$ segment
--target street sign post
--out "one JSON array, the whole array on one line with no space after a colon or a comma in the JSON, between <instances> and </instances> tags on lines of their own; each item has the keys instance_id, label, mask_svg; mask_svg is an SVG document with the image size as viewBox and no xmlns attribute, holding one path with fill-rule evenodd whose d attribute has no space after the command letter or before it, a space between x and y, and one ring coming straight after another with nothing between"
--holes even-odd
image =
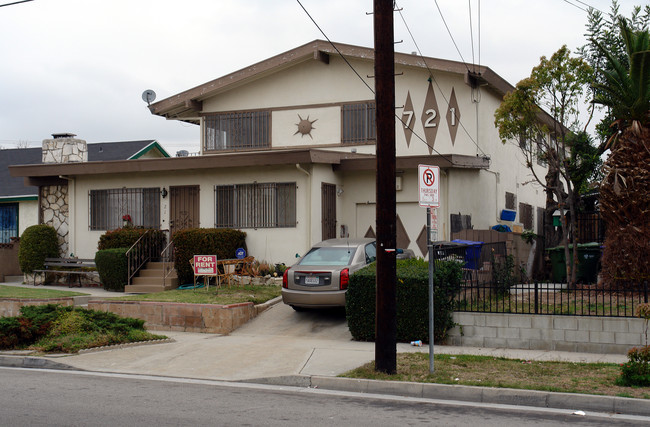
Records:
<instances>
[{"instance_id":1,"label":"street sign post","mask_svg":"<svg viewBox=\"0 0 650 427\"><path fill-rule=\"evenodd\" d=\"M435 228L435 235L437 240L437 209L440 205L439 200L439 180L440 174L439 167L427 165L418 165L419 185L419 205L427 208L427 242L429 261L429 367L430 373L434 373L434 268L432 235Z\"/></svg>"}]
</instances>

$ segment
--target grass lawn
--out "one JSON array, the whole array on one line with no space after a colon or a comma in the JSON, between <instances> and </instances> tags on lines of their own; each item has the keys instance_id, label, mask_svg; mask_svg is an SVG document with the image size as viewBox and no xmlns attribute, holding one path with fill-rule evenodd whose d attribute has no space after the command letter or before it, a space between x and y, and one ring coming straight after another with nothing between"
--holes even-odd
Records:
<instances>
[{"instance_id":1,"label":"grass lawn","mask_svg":"<svg viewBox=\"0 0 650 427\"><path fill-rule=\"evenodd\" d=\"M374 361L340 376L346 377L395 381L399 381L493 387L617 396L650 399L650 387L627 387L615 385L616 380L622 370L618 364L597 363L547 362L515 360L485 356L435 354L434 359L434 374L429 374L429 353L399 353L397 357L397 374L390 375L374 372Z\"/></svg>"},{"instance_id":2,"label":"grass lawn","mask_svg":"<svg viewBox=\"0 0 650 427\"><path fill-rule=\"evenodd\" d=\"M0 285L0 298L23 298L27 299L32 298L54 298L87 295L83 293L68 291L63 291L39 288L25 288L13 286Z\"/></svg>"},{"instance_id":3,"label":"grass lawn","mask_svg":"<svg viewBox=\"0 0 650 427\"><path fill-rule=\"evenodd\" d=\"M171 290L163 292L119 297L111 298L111 300L134 301L146 301L169 302L204 304L216 304L225 305L248 302L252 302L256 304L262 303L281 295L281 287L276 285L252 285L234 286L234 285L229 288L212 286L208 289L204 288L181 290Z\"/></svg>"}]
</instances>

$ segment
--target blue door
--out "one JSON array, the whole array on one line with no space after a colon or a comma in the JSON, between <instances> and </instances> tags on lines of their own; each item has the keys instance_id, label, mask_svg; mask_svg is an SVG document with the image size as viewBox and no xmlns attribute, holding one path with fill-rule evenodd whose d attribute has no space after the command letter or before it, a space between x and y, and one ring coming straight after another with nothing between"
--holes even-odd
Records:
<instances>
[{"instance_id":1,"label":"blue door","mask_svg":"<svg viewBox=\"0 0 650 427\"><path fill-rule=\"evenodd\" d=\"M13 203L11 204L0 204L0 243L9 243L11 237L18 237L18 204Z\"/></svg>"}]
</instances>

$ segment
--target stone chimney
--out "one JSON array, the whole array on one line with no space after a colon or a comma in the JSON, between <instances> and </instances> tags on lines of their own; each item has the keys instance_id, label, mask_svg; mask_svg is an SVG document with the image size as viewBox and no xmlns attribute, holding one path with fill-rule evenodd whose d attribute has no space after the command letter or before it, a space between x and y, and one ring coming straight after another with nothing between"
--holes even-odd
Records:
<instances>
[{"instance_id":1,"label":"stone chimney","mask_svg":"<svg viewBox=\"0 0 650 427\"><path fill-rule=\"evenodd\" d=\"M88 161L88 154L86 141L75 138L76 134L66 133L57 133L52 135L53 139L45 139L42 143L42 163L59 163L82 162Z\"/></svg>"},{"instance_id":2,"label":"stone chimney","mask_svg":"<svg viewBox=\"0 0 650 427\"><path fill-rule=\"evenodd\" d=\"M57 232L61 256L66 257L69 251L69 190L66 178L62 178L62 182L39 186L39 210L40 222L52 226ZM42 143L42 164L88 162L88 154L86 141L75 138L76 134L66 133L52 134L53 139L45 139Z\"/></svg>"}]
</instances>

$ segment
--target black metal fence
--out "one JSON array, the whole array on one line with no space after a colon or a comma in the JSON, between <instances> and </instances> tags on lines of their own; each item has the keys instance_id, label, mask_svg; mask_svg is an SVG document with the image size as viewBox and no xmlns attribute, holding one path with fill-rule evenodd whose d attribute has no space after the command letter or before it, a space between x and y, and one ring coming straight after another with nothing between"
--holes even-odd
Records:
<instances>
[{"instance_id":1,"label":"black metal fence","mask_svg":"<svg viewBox=\"0 0 650 427\"><path fill-rule=\"evenodd\" d=\"M456 299L457 304L456 311L469 312L551 315L599 316L610 317L635 317L637 305L649 302L650 292L648 283L621 283L605 286L596 284L584 285L580 284L570 287L565 283L524 283L511 257L507 256L505 242L471 245L459 245L447 244L434 246L433 259L439 261L453 261L462 263L463 276L461 289Z\"/></svg>"},{"instance_id":2,"label":"black metal fence","mask_svg":"<svg viewBox=\"0 0 650 427\"><path fill-rule=\"evenodd\" d=\"M605 227L599 212L588 212L586 213L578 213L576 217L576 238L579 243L597 242L601 243L604 242L605 232Z\"/></svg>"}]
</instances>

